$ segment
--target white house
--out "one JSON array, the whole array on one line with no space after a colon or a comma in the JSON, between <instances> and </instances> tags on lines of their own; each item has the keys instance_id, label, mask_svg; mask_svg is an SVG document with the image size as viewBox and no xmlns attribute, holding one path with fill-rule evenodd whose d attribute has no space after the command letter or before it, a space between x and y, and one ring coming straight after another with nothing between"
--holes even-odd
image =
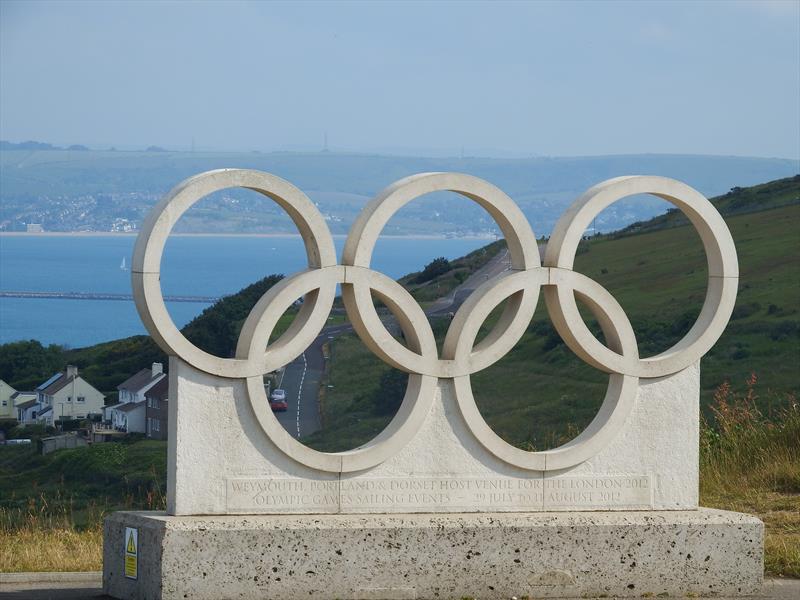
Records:
<instances>
[{"instance_id":1,"label":"white house","mask_svg":"<svg viewBox=\"0 0 800 600\"><path fill-rule=\"evenodd\" d=\"M68 365L65 370L56 374L36 388L36 421L48 425L53 425L55 421L69 418L83 419L92 414L102 414L105 396L80 376L76 366Z\"/></svg>"},{"instance_id":2,"label":"white house","mask_svg":"<svg viewBox=\"0 0 800 600\"><path fill-rule=\"evenodd\" d=\"M128 433L136 432L141 433L146 433L146 411L145 394L152 388L166 377L161 363L153 363L151 368L141 370L118 386L119 400L117 404L107 407L104 411L104 420L108 421L114 429Z\"/></svg>"},{"instance_id":3,"label":"white house","mask_svg":"<svg viewBox=\"0 0 800 600\"><path fill-rule=\"evenodd\" d=\"M146 406L145 402L129 402L115 405L110 412L112 426L119 431L123 431L127 433L145 433L145 428Z\"/></svg>"},{"instance_id":4,"label":"white house","mask_svg":"<svg viewBox=\"0 0 800 600\"><path fill-rule=\"evenodd\" d=\"M11 398L13 402L14 417L21 423L34 423L37 409L36 392L22 391L18 391L13 394Z\"/></svg>"},{"instance_id":5,"label":"white house","mask_svg":"<svg viewBox=\"0 0 800 600\"><path fill-rule=\"evenodd\" d=\"M14 404L13 397L17 391L0 378L0 419L16 419L16 412L14 409Z\"/></svg>"},{"instance_id":6,"label":"white house","mask_svg":"<svg viewBox=\"0 0 800 600\"><path fill-rule=\"evenodd\" d=\"M132 402L136 403L145 401L145 393L149 390L157 383L165 377L162 363L153 362L151 368L143 369L117 386L119 393L119 403L127 403Z\"/></svg>"}]
</instances>

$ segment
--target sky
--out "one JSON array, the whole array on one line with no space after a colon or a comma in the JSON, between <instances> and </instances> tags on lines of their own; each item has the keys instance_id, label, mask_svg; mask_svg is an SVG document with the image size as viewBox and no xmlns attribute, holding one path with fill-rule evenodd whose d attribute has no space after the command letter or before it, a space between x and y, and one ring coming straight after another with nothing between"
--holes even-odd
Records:
<instances>
[{"instance_id":1,"label":"sky","mask_svg":"<svg viewBox=\"0 0 800 600\"><path fill-rule=\"evenodd\" d=\"M0 138L12 141L30 140L129 149L157 145L172 149L257 151L322 149L326 133L330 150L424 155L563 156L644 153L681 153L800 158L800 1L438 3L111 2L21 2L2 0L0 4Z\"/></svg>"}]
</instances>

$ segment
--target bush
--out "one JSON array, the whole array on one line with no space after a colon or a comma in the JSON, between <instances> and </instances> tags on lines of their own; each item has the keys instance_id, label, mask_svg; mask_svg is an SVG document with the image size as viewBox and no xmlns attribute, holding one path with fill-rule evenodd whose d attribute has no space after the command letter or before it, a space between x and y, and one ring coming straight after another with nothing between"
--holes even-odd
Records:
<instances>
[{"instance_id":1,"label":"bush","mask_svg":"<svg viewBox=\"0 0 800 600\"><path fill-rule=\"evenodd\" d=\"M733 320L742 319L750 316L754 314L760 310L761 306L758 302L753 302L749 303L738 304L734 309L731 318Z\"/></svg>"},{"instance_id":2,"label":"bush","mask_svg":"<svg viewBox=\"0 0 800 600\"><path fill-rule=\"evenodd\" d=\"M447 272L452 268L449 261L443 257L439 257L431 261L415 279L415 283L423 283L431 280Z\"/></svg>"},{"instance_id":3,"label":"bush","mask_svg":"<svg viewBox=\"0 0 800 600\"><path fill-rule=\"evenodd\" d=\"M14 419L0 419L0 431L4 433L8 437L11 430L18 426L18 422Z\"/></svg>"},{"instance_id":4,"label":"bush","mask_svg":"<svg viewBox=\"0 0 800 600\"><path fill-rule=\"evenodd\" d=\"M55 421L55 426L57 430L61 430L62 432L73 431L79 429L81 423L77 419L67 418L68 419L59 420Z\"/></svg>"}]
</instances>

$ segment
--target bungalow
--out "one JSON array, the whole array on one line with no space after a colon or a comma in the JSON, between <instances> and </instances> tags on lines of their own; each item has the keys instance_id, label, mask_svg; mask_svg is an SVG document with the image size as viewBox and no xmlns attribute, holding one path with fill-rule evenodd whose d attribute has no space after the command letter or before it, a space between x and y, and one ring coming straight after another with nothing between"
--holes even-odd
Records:
<instances>
[{"instance_id":1,"label":"bungalow","mask_svg":"<svg viewBox=\"0 0 800 600\"><path fill-rule=\"evenodd\" d=\"M35 413L37 409L36 392L24 391L16 391L11 397L13 404L14 416L20 424L30 423L35 423Z\"/></svg>"},{"instance_id":2,"label":"bungalow","mask_svg":"<svg viewBox=\"0 0 800 600\"><path fill-rule=\"evenodd\" d=\"M104 419L109 422L115 430L130 433L136 432L145 433L146 427L145 394L160 382L166 379L162 363L152 363L151 368L144 368L126 380L117 387L119 394L119 403L106 407L104 411Z\"/></svg>"},{"instance_id":3,"label":"bungalow","mask_svg":"<svg viewBox=\"0 0 800 600\"><path fill-rule=\"evenodd\" d=\"M65 371L56 374L35 389L37 406L35 418L37 422L52 426L55 421L67 418L84 419L89 415L102 413L105 396L79 375L77 366L67 365Z\"/></svg>"},{"instance_id":4,"label":"bungalow","mask_svg":"<svg viewBox=\"0 0 800 600\"><path fill-rule=\"evenodd\" d=\"M160 381L145 394L146 400L146 433L149 438L164 440L167 439L168 425L168 388L169 390L168 378L165 378Z\"/></svg>"},{"instance_id":5,"label":"bungalow","mask_svg":"<svg viewBox=\"0 0 800 600\"><path fill-rule=\"evenodd\" d=\"M21 403L16 406L17 410L17 419L19 423L25 425L30 424L34 424L38 421L36 420L39 409L38 401L35 398Z\"/></svg>"},{"instance_id":6,"label":"bungalow","mask_svg":"<svg viewBox=\"0 0 800 600\"><path fill-rule=\"evenodd\" d=\"M145 430L145 402L129 402L115 405L110 411L111 423L115 430L130 433L138 432L142 434Z\"/></svg>"}]
</instances>

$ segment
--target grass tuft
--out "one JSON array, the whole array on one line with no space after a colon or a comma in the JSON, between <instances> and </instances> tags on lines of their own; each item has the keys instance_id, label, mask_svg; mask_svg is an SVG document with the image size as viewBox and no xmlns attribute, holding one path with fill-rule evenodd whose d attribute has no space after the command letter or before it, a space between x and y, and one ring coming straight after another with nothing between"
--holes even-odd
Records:
<instances>
[{"instance_id":1,"label":"grass tuft","mask_svg":"<svg viewBox=\"0 0 800 600\"><path fill-rule=\"evenodd\" d=\"M717 388L711 408L712 418L702 420L700 443L700 496L702 505L722 509L755 514L765 522L765 572L772 575L800 577L800 406L794 396L789 396L772 415L765 415L758 409L757 378L754 373L746 380L743 393L735 393L727 381Z\"/></svg>"}]
</instances>

